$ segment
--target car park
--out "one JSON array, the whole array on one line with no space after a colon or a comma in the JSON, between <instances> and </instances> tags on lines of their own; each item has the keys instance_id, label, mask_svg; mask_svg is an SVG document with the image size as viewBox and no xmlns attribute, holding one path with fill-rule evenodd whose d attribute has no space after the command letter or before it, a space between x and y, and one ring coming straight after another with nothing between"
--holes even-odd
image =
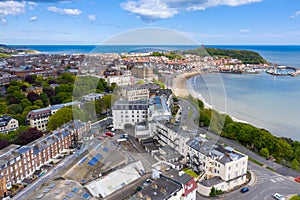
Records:
<instances>
[{"instance_id":1,"label":"car park","mask_svg":"<svg viewBox=\"0 0 300 200\"><path fill-rule=\"evenodd\" d=\"M245 193L249 191L249 188L247 187L243 187L240 191L241 193Z\"/></svg>"}]
</instances>

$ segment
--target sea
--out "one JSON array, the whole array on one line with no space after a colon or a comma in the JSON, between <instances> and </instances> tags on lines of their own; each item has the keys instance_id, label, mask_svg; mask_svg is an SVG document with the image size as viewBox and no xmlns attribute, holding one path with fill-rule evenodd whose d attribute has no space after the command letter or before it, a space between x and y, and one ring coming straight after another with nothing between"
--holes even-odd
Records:
<instances>
[{"instance_id":1,"label":"sea","mask_svg":"<svg viewBox=\"0 0 300 200\"><path fill-rule=\"evenodd\" d=\"M285 76L279 77L272 76L265 73L259 74L221 74L215 73L194 77L187 82L190 89L208 104L219 111L227 114L238 120L249 123L258 127L268 130L273 134L280 137L286 137L300 141L300 76L296 77ZM177 45L117 45L107 45L103 46L89 45L20 45L12 47L22 49L33 49L45 53L55 54L92 53L112 53L135 52L174 50L186 50L201 47L194 45L187 46ZM276 45L207 45L207 47L230 49L235 49L256 51L268 61L275 64L298 67L300 68L300 46Z\"/></svg>"}]
</instances>

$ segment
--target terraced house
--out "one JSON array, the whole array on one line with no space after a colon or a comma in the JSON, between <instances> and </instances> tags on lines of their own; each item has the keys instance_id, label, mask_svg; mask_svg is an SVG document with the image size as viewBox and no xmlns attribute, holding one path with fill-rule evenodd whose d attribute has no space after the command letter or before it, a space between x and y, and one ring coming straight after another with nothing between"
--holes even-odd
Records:
<instances>
[{"instance_id":1,"label":"terraced house","mask_svg":"<svg viewBox=\"0 0 300 200\"><path fill-rule=\"evenodd\" d=\"M0 151L0 197L5 197L9 195L8 190L15 184L20 184L26 178L32 177L35 171L40 169L44 164L48 164L56 158L63 155L63 153L77 146L78 140L82 139L82 134L90 130L90 123L85 123L78 121L73 122L62 126L60 130L54 131L49 134L42 137L32 142L25 146L20 147L19 145L11 145L5 148Z\"/></svg>"}]
</instances>

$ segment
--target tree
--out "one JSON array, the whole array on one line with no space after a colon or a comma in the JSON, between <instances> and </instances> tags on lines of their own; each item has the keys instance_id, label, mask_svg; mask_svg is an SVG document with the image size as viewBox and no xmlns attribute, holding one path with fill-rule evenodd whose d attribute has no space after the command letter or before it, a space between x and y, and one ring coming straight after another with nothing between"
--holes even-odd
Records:
<instances>
[{"instance_id":1,"label":"tree","mask_svg":"<svg viewBox=\"0 0 300 200\"><path fill-rule=\"evenodd\" d=\"M262 157L267 158L269 157L269 152L267 148L262 148L259 153Z\"/></svg>"},{"instance_id":2,"label":"tree","mask_svg":"<svg viewBox=\"0 0 300 200\"><path fill-rule=\"evenodd\" d=\"M28 75L27 77L26 75L25 81L31 84L34 84L35 82L35 80L37 76L35 75Z\"/></svg>"},{"instance_id":3,"label":"tree","mask_svg":"<svg viewBox=\"0 0 300 200\"><path fill-rule=\"evenodd\" d=\"M39 107L42 108L44 104L42 100L36 100L35 102L34 100L34 105Z\"/></svg>"},{"instance_id":4,"label":"tree","mask_svg":"<svg viewBox=\"0 0 300 200\"><path fill-rule=\"evenodd\" d=\"M7 113L7 109L8 109L6 104L0 103L0 113L1 115Z\"/></svg>"},{"instance_id":5,"label":"tree","mask_svg":"<svg viewBox=\"0 0 300 200\"><path fill-rule=\"evenodd\" d=\"M64 124L72 120L73 119L73 115L72 108L70 107L64 107L57 111L54 115L50 116L49 121L47 127L48 130L50 131L54 130L58 127L59 127Z\"/></svg>"},{"instance_id":6,"label":"tree","mask_svg":"<svg viewBox=\"0 0 300 200\"><path fill-rule=\"evenodd\" d=\"M32 105L31 101L30 101L26 98L22 100L21 101L21 105L24 110L25 108Z\"/></svg>"},{"instance_id":7,"label":"tree","mask_svg":"<svg viewBox=\"0 0 300 200\"><path fill-rule=\"evenodd\" d=\"M21 90L19 86L9 86L6 91L7 93L11 93L11 94L16 91L20 92Z\"/></svg>"},{"instance_id":8,"label":"tree","mask_svg":"<svg viewBox=\"0 0 300 200\"><path fill-rule=\"evenodd\" d=\"M41 107L35 105L33 106L29 106L24 109L22 113L22 115L25 119L28 113L29 112L33 110L40 109Z\"/></svg>"},{"instance_id":9,"label":"tree","mask_svg":"<svg viewBox=\"0 0 300 200\"><path fill-rule=\"evenodd\" d=\"M23 110L22 106L19 104L11 104L13 105L9 105L8 108L8 113L13 115L16 114L21 114Z\"/></svg>"},{"instance_id":10,"label":"tree","mask_svg":"<svg viewBox=\"0 0 300 200\"><path fill-rule=\"evenodd\" d=\"M291 168L297 171L299 171L299 163L297 159L295 158L294 158L291 164Z\"/></svg>"},{"instance_id":11,"label":"tree","mask_svg":"<svg viewBox=\"0 0 300 200\"><path fill-rule=\"evenodd\" d=\"M5 140L1 140L0 138L0 150L8 146L9 146L10 142L9 144L9 141Z\"/></svg>"},{"instance_id":12,"label":"tree","mask_svg":"<svg viewBox=\"0 0 300 200\"><path fill-rule=\"evenodd\" d=\"M217 195L215 187L212 187L209 195L211 197L216 197Z\"/></svg>"},{"instance_id":13,"label":"tree","mask_svg":"<svg viewBox=\"0 0 300 200\"><path fill-rule=\"evenodd\" d=\"M16 115L11 116L16 119L17 121L18 119L19 125L20 126L24 126L25 124L25 119L26 115L24 118L24 116L20 114L16 114Z\"/></svg>"},{"instance_id":14,"label":"tree","mask_svg":"<svg viewBox=\"0 0 300 200\"><path fill-rule=\"evenodd\" d=\"M62 73L57 79L57 80L59 84L74 83L76 77L73 75L69 73Z\"/></svg>"},{"instance_id":15,"label":"tree","mask_svg":"<svg viewBox=\"0 0 300 200\"><path fill-rule=\"evenodd\" d=\"M44 105L44 106L48 106L50 103L48 96L44 93L43 92L40 96L41 99Z\"/></svg>"},{"instance_id":16,"label":"tree","mask_svg":"<svg viewBox=\"0 0 300 200\"><path fill-rule=\"evenodd\" d=\"M29 92L31 93L28 93L27 98L29 101L33 102L40 99L40 96L37 94L33 92Z\"/></svg>"},{"instance_id":17,"label":"tree","mask_svg":"<svg viewBox=\"0 0 300 200\"><path fill-rule=\"evenodd\" d=\"M55 95L55 92L53 88L45 88L43 89L43 93L45 93L48 97L49 98Z\"/></svg>"},{"instance_id":18,"label":"tree","mask_svg":"<svg viewBox=\"0 0 300 200\"><path fill-rule=\"evenodd\" d=\"M19 140L20 138L20 143L21 145L25 145L43 136L43 135L42 131L37 130L39 129L33 128L31 128L29 129L20 135Z\"/></svg>"}]
</instances>

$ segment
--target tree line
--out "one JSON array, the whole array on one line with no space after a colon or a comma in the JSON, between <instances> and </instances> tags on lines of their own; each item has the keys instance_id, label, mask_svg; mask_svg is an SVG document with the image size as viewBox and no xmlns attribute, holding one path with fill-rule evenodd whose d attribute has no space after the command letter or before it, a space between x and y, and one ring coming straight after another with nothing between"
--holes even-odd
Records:
<instances>
[{"instance_id":1,"label":"tree line","mask_svg":"<svg viewBox=\"0 0 300 200\"><path fill-rule=\"evenodd\" d=\"M199 121L199 125L203 127L209 127L210 131L229 139L234 140L251 150L266 158L270 158L271 157L275 158L277 162L285 165L290 167L295 170L299 171L300 151L300 141L295 141L289 138L277 137L273 135L267 130L258 128L249 124L238 122L233 121L230 116L222 114L214 110L205 108L203 102L200 100L198 100L198 106L200 113Z\"/></svg>"},{"instance_id":2,"label":"tree line","mask_svg":"<svg viewBox=\"0 0 300 200\"><path fill-rule=\"evenodd\" d=\"M76 76L69 73L62 73L56 78L50 77L46 79L40 76L34 75L29 75L23 80L12 81L4 88L0 98L0 115L6 114L11 116L19 121L19 130L11 132L8 134L0 134L0 149L11 144L23 144L27 142L21 142L24 141L20 138L23 134L27 135L29 130L29 135L32 133L41 137L41 134L36 134L36 130L30 130L28 126L26 126L26 116L30 111L45 107L52 105L70 102L76 100L81 100L82 96L88 94L96 92L97 93L111 93L117 85L114 83L109 87L105 79L87 76ZM111 97L109 96L96 101L88 102L84 104L82 109L75 109L74 112L77 119L88 120L92 117L88 114L91 113L92 105L96 107L97 115L110 107L110 103ZM61 125L73 119L73 113L71 118L69 107L61 111L56 115L51 116L49 121L51 130L55 129ZM34 92L30 92L26 94L26 90L31 87L42 87L42 92L38 94ZM30 139L37 139L34 137L26 137ZM64 120L56 120L60 118Z\"/></svg>"}]
</instances>

